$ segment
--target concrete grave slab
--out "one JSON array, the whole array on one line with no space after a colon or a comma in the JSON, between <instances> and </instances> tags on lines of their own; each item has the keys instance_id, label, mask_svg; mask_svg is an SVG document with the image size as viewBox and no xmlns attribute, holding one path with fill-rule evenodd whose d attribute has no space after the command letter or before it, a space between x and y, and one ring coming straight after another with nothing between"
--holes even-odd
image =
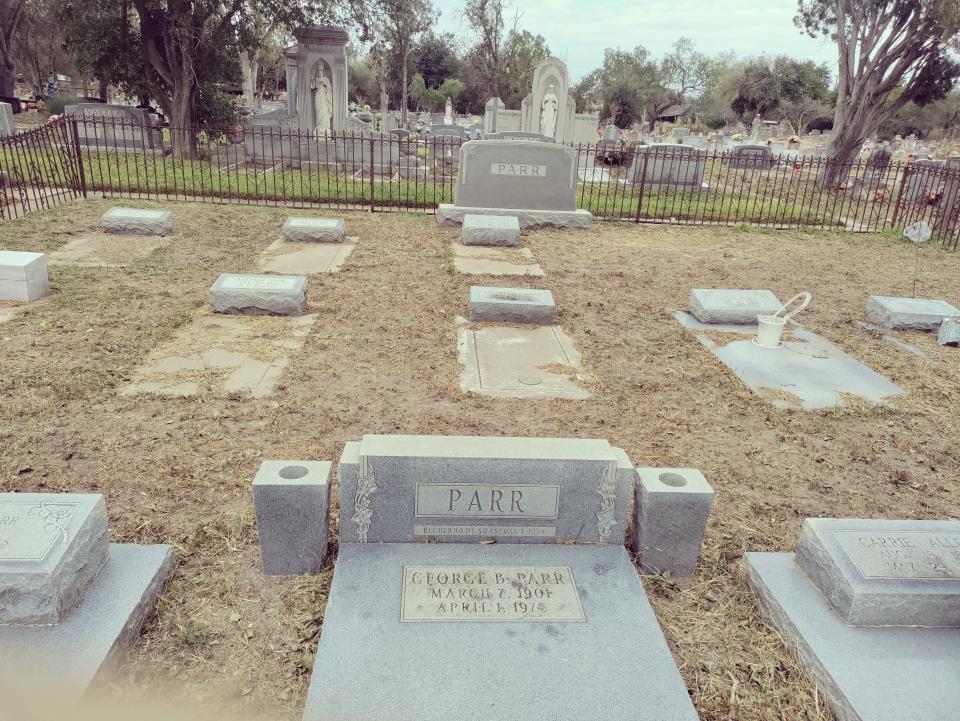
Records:
<instances>
[{"instance_id":1,"label":"concrete grave slab","mask_svg":"<svg viewBox=\"0 0 960 721\"><path fill-rule=\"evenodd\" d=\"M570 338L557 326L526 328L497 326L477 329L462 326L458 332L458 358L463 368L459 379L462 391L494 397L523 398L551 398L584 399L592 396L581 383L591 379L580 370L580 358Z\"/></svg>"},{"instance_id":2,"label":"concrete grave slab","mask_svg":"<svg viewBox=\"0 0 960 721\"><path fill-rule=\"evenodd\" d=\"M341 546L351 543L411 542L418 540L470 543L493 540L502 543L552 543L556 541L623 544L634 468L623 452L598 439L517 438L513 437L365 435L357 447L346 449L339 465Z\"/></svg>"},{"instance_id":3,"label":"concrete grave slab","mask_svg":"<svg viewBox=\"0 0 960 721\"><path fill-rule=\"evenodd\" d=\"M861 321L857 321L858 326L873 333L877 333L881 335L881 339L886 343L905 351L915 356L928 365L932 365L937 362L928 354L920 348L913 344L909 343L889 334L885 334L884 329L874 325L865 323Z\"/></svg>"},{"instance_id":4,"label":"concrete grave slab","mask_svg":"<svg viewBox=\"0 0 960 721\"><path fill-rule=\"evenodd\" d=\"M692 468L637 468L636 473L636 489L634 509L634 524L633 551L638 554L641 567L647 573L669 573L675 577L686 577L694 574L709 514L714 501L715 493L700 471Z\"/></svg>"},{"instance_id":5,"label":"concrete grave slab","mask_svg":"<svg viewBox=\"0 0 960 721\"><path fill-rule=\"evenodd\" d=\"M344 220L331 218L299 217L289 217L284 224L282 231L282 239L286 242L339 243L343 242L346 237L346 225Z\"/></svg>"},{"instance_id":6,"label":"concrete grave slab","mask_svg":"<svg viewBox=\"0 0 960 721\"><path fill-rule=\"evenodd\" d=\"M209 299L211 308L214 312L250 315L300 315L305 312L307 303L307 279L303 276L280 276L224 273L219 276L209 291Z\"/></svg>"},{"instance_id":7,"label":"concrete grave slab","mask_svg":"<svg viewBox=\"0 0 960 721\"><path fill-rule=\"evenodd\" d=\"M520 243L520 225L516 216L480 215L469 214L464 217L461 235L461 240L464 245L517 247Z\"/></svg>"},{"instance_id":8,"label":"concrete grave slab","mask_svg":"<svg viewBox=\"0 0 960 721\"><path fill-rule=\"evenodd\" d=\"M113 207L101 217L101 230L106 233L113 233L139 235L171 235L173 231L172 215L170 211L138 209L119 207Z\"/></svg>"},{"instance_id":9,"label":"concrete grave slab","mask_svg":"<svg viewBox=\"0 0 960 721\"><path fill-rule=\"evenodd\" d=\"M960 521L936 521L807 518L804 523L796 549L795 562L817 587L843 621L849 625L870 626L937 626L960 627Z\"/></svg>"},{"instance_id":10,"label":"concrete grave slab","mask_svg":"<svg viewBox=\"0 0 960 721\"><path fill-rule=\"evenodd\" d=\"M319 573L327 556L330 478L332 463L323 461L263 461L253 481L253 493L263 570L266 575L278 575Z\"/></svg>"},{"instance_id":11,"label":"concrete grave slab","mask_svg":"<svg viewBox=\"0 0 960 721\"><path fill-rule=\"evenodd\" d=\"M707 323L757 324L757 315L774 315L783 305L770 290L716 289L693 289L690 294L688 305L688 311L701 322Z\"/></svg>"},{"instance_id":12,"label":"concrete grave slab","mask_svg":"<svg viewBox=\"0 0 960 721\"><path fill-rule=\"evenodd\" d=\"M960 709L960 628L862 627L847 625L840 619L817 589L799 569L791 553L747 553L744 560L748 583L757 595L763 612L823 695L838 719L845 721L945 721L945 709Z\"/></svg>"},{"instance_id":13,"label":"concrete grave slab","mask_svg":"<svg viewBox=\"0 0 960 721\"><path fill-rule=\"evenodd\" d=\"M96 681L102 680L117 668L121 660L136 642L144 621L151 613L174 564L172 548L167 545L110 544L108 560L85 592L81 602L60 624L43 626L0 626L0 655L3 659L2 679L24 686L54 691L61 700L79 698ZM56 674L51 678L50 668L55 660Z\"/></svg>"},{"instance_id":14,"label":"concrete grave slab","mask_svg":"<svg viewBox=\"0 0 960 721\"><path fill-rule=\"evenodd\" d=\"M142 366L135 371L133 381L120 389L120 394L126 396L149 394L169 396L193 396L203 391L214 393L249 392L253 398L263 398L274 393L292 354L301 349L317 318L315 314L300 316L261 316L253 317L201 315L179 329L171 340L152 351Z\"/></svg>"},{"instance_id":15,"label":"concrete grave slab","mask_svg":"<svg viewBox=\"0 0 960 721\"><path fill-rule=\"evenodd\" d=\"M467 246L457 243L452 244L455 269L460 273L474 275L492 275L496 276L513 275L542 277L544 273L529 248L502 248Z\"/></svg>"},{"instance_id":16,"label":"concrete grave slab","mask_svg":"<svg viewBox=\"0 0 960 721\"><path fill-rule=\"evenodd\" d=\"M866 309L866 317L869 322L887 330L905 329L924 330L938 330L944 318L960 317L960 310L943 300L874 296L870 296Z\"/></svg>"},{"instance_id":17,"label":"concrete grave slab","mask_svg":"<svg viewBox=\"0 0 960 721\"><path fill-rule=\"evenodd\" d=\"M753 343L751 338L756 332L756 326L726 324L714 326L702 324L684 311L674 311L674 317L685 327L698 330L697 339L740 378L752 390L776 407L816 409L845 405L845 396L853 396L875 403L884 403L889 397L904 394L901 388L855 359L827 340L795 324L788 324L784 332L783 347L776 349L762 348ZM710 331L722 332L726 337L714 339L709 336ZM745 337L730 341L730 333Z\"/></svg>"},{"instance_id":18,"label":"concrete grave slab","mask_svg":"<svg viewBox=\"0 0 960 721\"><path fill-rule=\"evenodd\" d=\"M0 618L0 624L33 625L60 623L81 600L85 591L107 560L107 513L103 496L98 494L3 493L0 497Z\"/></svg>"},{"instance_id":19,"label":"concrete grave slab","mask_svg":"<svg viewBox=\"0 0 960 721\"><path fill-rule=\"evenodd\" d=\"M556 322L556 305L551 291L545 290L518 288L506 288L471 286L469 294L469 319L474 322L494 322L551 325Z\"/></svg>"},{"instance_id":20,"label":"concrete grave slab","mask_svg":"<svg viewBox=\"0 0 960 721\"><path fill-rule=\"evenodd\" d=\"M263 271L271 273L298 275L309 275L323 273L334 273L339 271L356 247L356 237L350 237L346 242L309 244L305 247L303 243L289 243L279 239L266 248L258 258L258 263Z\"/></svg>"},{"instance_id":21,"label":"concrete grave slab","mask_svg":"<svg viewBox=\"0 0 960 721\"><path fill-rule=\"evenodd\" d=\"M75 238L59 249L50 254L50 265L69 265L83 267L123 267L132 262L146 258L158 249L169 245L173 240L173 236L154 236L133 238L121 235L102 233L92 233L84 237Z\"/></svg>"},{"instance_id":22,"label":"concrete grave slab","mask_svg":"<svg viewBox=\"0 0 960 721\"><path fill-rule=\"evenodd\" d=\"M444 721L465 716L503 721L555 721L562 718L601 718L628 721L697 721L696 713L627 552L618 546L346 543L341 545L304 713L304 721L384 718L386 706L391 721ZM468 592L469 601L455 601L461 589ZM449 584L454 573L462 580L456 588ZM371 678L376 680L376 693L370 693Z\"/></svg>"},{"instance_id":23,"label":"concrete grave slab","mask_svg":"<svg viewBox=\"0 0 960 721\"><path fill-rule=\"evenodd\" d=\"M32 252L0 250L0 301L8 301L27 302L36 300L47 294L49 290L47 267L47 258L45 254Z\"/></svg>"}]
</instances>

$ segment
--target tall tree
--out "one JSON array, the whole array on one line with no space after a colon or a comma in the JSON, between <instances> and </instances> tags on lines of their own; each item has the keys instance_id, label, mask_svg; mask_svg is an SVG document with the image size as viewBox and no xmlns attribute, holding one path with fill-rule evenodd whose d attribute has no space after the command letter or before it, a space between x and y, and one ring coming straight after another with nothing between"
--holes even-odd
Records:
<instances>
[{"instance_id":1,"label":"tall tree","mask_svg":"<svg viewBox=\"0 0 960 721\"><path fill-rule=\"evenodd\" d=\"M683 105L689 94L697 94L703 90L709 78L711 69L711 61L707 56L696 50L691 39L681 36L674 44L671 51L663 60L661 64L661 71L667 86L676 92L679 104Z\"/></svg>"},{"instance_id":2,"label":"tall tree","mask_svg":"<svg viewBox=\"0 0 960 721\"><path fill-rule=\"evenodd\" d=\"M377 34L389 43L395 63L399 66L401 89L401 123L405 128L407 118L409 86L408 79L408 65L411 53L419 36L431 26L437 17L430 0L377 0L374 11Z\"/></svg>"},{"instance_id":3,"label":"tall tree","mask_svg":"<svg viewBox=\"0 0 960 721\"><path fill-rule=\"evenodd\" d=\"M503 44L501 53L500 96L506 108L519 108L524 97L530 92L534 71L539 63L551 55L545 39L542 35L535 35L525 30L517 30L516 28L511 30Z\"/></svg>"},{"instance_id":4,"label":"tall tree","mask_svg":"<svg viewBox=\"0 0 960 721\"><path fill-rule=\"evenodd\" d=\"M589 106L600 108L601 118L622 127L627 127L632 123L640 120L645 108L653 115L673 103L675 99L665 88L660 68L643 46L638 46L631 52L618 49L605 49L603 65L584 77L574 89L574 95L578 100L578 108Z\"/></svg>"},{"instance_id":5,"label":"tall tree","mask_svg":"<svg viewBox=\"0 0 960 721\"><path fill-rule=\"evenodd\" d=\"M389 106L388 82L390 61L388 52L383 42L379 40L372 45L370 52L370 58L379 89L380 96L379 107L381 114L381 129L386 133L387 127L387 117Z\"/></svg>"},{"instance_id":6,"label":"tall tree","mask_svg":"<svg viewBox=\"0 0 960 721\"><path fill-rule=\"evenodd\" d=\"M798 26L812 36L831 37L837 45L838 57L837 101L834 113L833 139L828 158L830 164L820 180L827 186L838 186L846 181L849 165L864 141L886 119L909 102L921 105L945 96L960 73L960 66L948 54L948 45L957 43L960 20L956 0L799 0L799 11L795 21Z\"/></svg>"},{"instance_id":7,"label":"tall tree","mask_svg":"<svg viewBox=\"0 0 960 721\"><path fill-rule=\"evenodd\" d=\"M464 14L469 24L479 38L471 54L475 61L477 70L486 87L488 97L500 96L501 92L502 47L504 27L503 0L467 0L464 9Z\"/></svg>"},{"instance_id":8,"label":"tall tree","mask_svg":"<svg viewBox=\"0 0 960 721\"><path fill-rule=\"evenodd\" d=\"M18 71L30 79L34 88L38 89L42 87L50 72L73 74L74 68L70 56L64 49L65 38L63 24L59 21L63 10L61 3L56 0L26 0L21 21L13 37L13 47L14 61ZM85 74L84 80L89 79L89 75Z\"/></svg>"},{"instance_id":9,"label":"tall tree","mask_svg":"<svg viewBox=\"0 0 960 721\"><path fill-rule=\"evenodd\" d=\"M0 95L13 96L15 83L14 39L24 15L25 0L0 0Z\"/></svg>"}]
</instances>

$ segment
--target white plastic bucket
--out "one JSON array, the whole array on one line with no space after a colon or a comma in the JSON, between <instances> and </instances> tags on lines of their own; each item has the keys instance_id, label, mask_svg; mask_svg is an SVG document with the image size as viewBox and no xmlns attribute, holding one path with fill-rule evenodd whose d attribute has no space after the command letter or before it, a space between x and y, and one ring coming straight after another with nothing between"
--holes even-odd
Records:
<instances>
[{"instance_id":1,"label":"white plastic bucket","mask_svg":"<svg viewBox=\"0 0 960 721\"><path fill-rule=\"evenodd\" d=\"M773 316L757 316L758 325L757 330L756 344L761 347L768 348L778 348L782 345L781 341L782 333L786 323L786 319L775 315Z\"/></svg>"},{"instance_id":2,"label":"white plastic bucket","mask_svg":"<svg viewBox=\"0 0 960 721\"><path fill-rule=\"evenodd\" d=\"M781 337L787 321L807 307L811 299L811 294L807 292L802 292L793 297L778 310L775 315L758 316L757 336L754 343L760 347L774 349L782 346ZM795 310L785 313L788 307L795 302L799 303ZM781 312L785 314L781 318Z\"/></svg>"}]
</instances>

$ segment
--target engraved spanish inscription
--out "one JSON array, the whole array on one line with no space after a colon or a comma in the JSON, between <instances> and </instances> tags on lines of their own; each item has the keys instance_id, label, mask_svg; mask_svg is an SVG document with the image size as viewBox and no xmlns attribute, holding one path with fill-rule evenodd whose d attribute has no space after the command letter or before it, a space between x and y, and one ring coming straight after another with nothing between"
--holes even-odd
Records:
<instances>
[{"instance_id":1,"label":"engraved spanish inscription","mask_svg":"<svg viewBox=\"0 0 960 721\"><path fill-rule=\"evenodd\" d=\"M833 534L846 555L865 579L953 580L960 581L960 535L931 531L896 530L889 533L851 530L833 530Z\"/></svg>"},{"instance_id":2,"label":"engraved spanish inscription","mask_svg":"<svg viewBox=\"0 0 960 721\"><path fill-rule=\"evenodd\" d=\"M401 622L585 622L586 618L571 569L564 566L437 566L416 565L404 566L401 596Z\"/></svg>"},{"instance_id":3,"label":"engraved spanish inscription","mask_svg":"<svg viewBox=\"0 0 960 721\"><path fill-rule=\"evenodd\" d=\"M79 504L73 503L45 503L9 501L1 501L0 506L0 562L42 562L64 536L66 523L76 511Z\"/></svg>"}]
</instances>

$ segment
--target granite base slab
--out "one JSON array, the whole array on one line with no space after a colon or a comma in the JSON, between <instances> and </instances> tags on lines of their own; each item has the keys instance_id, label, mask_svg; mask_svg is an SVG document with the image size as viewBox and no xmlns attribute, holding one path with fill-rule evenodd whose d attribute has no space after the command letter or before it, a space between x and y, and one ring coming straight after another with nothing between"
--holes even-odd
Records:
<instances>
[{"instance_id":1,"label":"granite base slab","mask_svg":"<svg viewBox=\"0 0 960 721\"><path fill-rule=\"evenodd\" d=\"M571 211L526 209L461 207L450 204L440 204L437 210L437 219L440 226L451 227L461 225L466 215L484 215L513 216L517 218L521 228L553 227L571 229L592 229L593 215L588 211L580 209Z\"/></svg>"},{"instance_id":2,"label":"granite base slab","mask_svg":"<svg viewBox=\"0 0 960 721\"><path fill-rule=\"evenodd\" d=\"M634 568L623 546L416 544L345 544L341 545L304 713L304 721L376 720L405 721L491 721L554 721L558 719L601 718L613 721L694 721L698 718ZM438 566L472 567L477 571L539 574L541 570L568 575L574 582L548 601L546 618L513 611L520 599L489 599L486 606L457 607L456 616L440 622L431 604L409 605L415 600L406 587L412 571L426 573ZM500 586L506 595L520 595L520 589Z\"/></svg>"},{"instance_id":3,"label":"granite base slab","mask_svg":"<svg viewBox=\"0 0 960 721\"><path fill-rule=\"evenodd\" d=\"M860 627L844 625L813 585L798 569L791 553L747 553L744 561L748 582L757 595L765 615L815 683L839 721L945 721L953 717L960 706L960 628Z\"/></svg>"},{"instance_id":4,"label":"granite base slab","mask_svg":"<svg viewBox=\"0 0 960 721\"><path fill-rule=\"evenodd\" d=\"M83 600L61 624L46 626L0 626L0 658L4 659L0 671L0 680L53 691L62 699L79 698L93 682L111 673L137 640L143 623L153 610L156 600L172 570L174 561L171 547L167 545L110 544L110 556L105 566L87 589Z\"/></svg>"},{"instance_id":5,"label":"granite base slab","mask_svg":"<svg viewBox=\"0 0 960 721\"><path fill-rule=\"evenodd\" d=\"M724 324L715 327L705 326L684 311L676 311L673 316L685 327L698 330L697 339L740 378L745 385L776 407L818 409L845 405L845 396L855 396L873 403L883 403L890 397L903 394L903 389L846 353L833 343L795 324L787 324L781 348L760 347L751 341L757 326ZM712 338L705 331L712 331L741 335L742 339Z\"/></svg>"},{"instance_id":6,"label":"granite base slab","mask_svg":"<svg viewBox=\"0 0 960 721\"><path fill-rule=\"evenodd\" d=\"M115 233L141 235L170 235L173 231L172 215L171 211L151 210L117 207L113 207L101 217L101 230L105 233Z\"/></svg>"}]
</instances>

